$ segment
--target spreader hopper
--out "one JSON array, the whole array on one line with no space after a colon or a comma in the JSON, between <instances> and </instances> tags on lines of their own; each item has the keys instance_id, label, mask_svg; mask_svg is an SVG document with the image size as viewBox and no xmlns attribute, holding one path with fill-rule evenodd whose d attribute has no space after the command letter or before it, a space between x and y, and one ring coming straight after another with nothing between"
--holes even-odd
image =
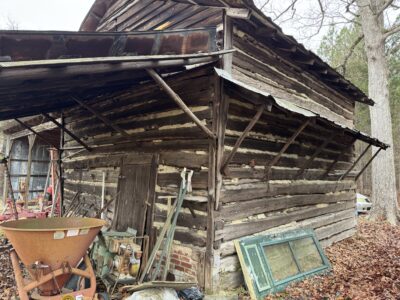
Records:
<instances>
[{"instance_id":1,"label":"spreader hopper","mask_svg":"<svg viewBox=\"0 0 400 300\"><path fill-rule=\"evenodd\" d=\"M106 223L102 220L89 218L49 218L45 219L29 219L5 222L0 226L16 251L10 252L20 297L23 300L29 299L29 293L35 291L39 299L65 299L65 286L73 273L81 278L90 280L90 288L84 287L80 290L66 292L73 299L77 296L94 297L96 286L94 273L86 252L101 228ZM19 260L24 264L31 278L28 283L22 277Z\"/></svg>"}]
</instances>

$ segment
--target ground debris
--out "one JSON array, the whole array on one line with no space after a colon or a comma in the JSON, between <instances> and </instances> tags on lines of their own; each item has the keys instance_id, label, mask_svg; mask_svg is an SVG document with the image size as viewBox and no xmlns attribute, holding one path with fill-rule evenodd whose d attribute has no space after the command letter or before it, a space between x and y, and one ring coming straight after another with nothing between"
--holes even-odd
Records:
<instances>
[{"instance_id":1,"label":"ground debris","mask_svg":"<svg viewBox=\"0 0 400 300\"><path fill-rule=\"evenodd\" d=\"M2 247L0 250L0 299L8 300L15 299L16 294L16 290L13 271L8 248Z\"/></svg>"},{"instance_id":2,"label":"ground debris","mask_svg":"<svg viewBox=\"0 0 400 300\"><path fill-rule=\"evenodd\" d=\"M356 235L325 249L325 252L331 263L333 270L331 274L324 276L317 276L309 278L303 281L292 284L282 293L272 296L268 296L266 300L286 299L291 300L316 299L357 300L366 299L370 300L379 299L400 299L400 226L392 226L386 223L376 223L360 218Z\"/></svg>"}]
</instances>

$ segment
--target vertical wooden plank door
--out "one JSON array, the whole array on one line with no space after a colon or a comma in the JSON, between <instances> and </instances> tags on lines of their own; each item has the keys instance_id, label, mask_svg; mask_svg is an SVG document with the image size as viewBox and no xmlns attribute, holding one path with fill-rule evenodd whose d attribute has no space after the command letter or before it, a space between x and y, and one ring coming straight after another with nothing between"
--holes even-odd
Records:
<instances>
[{"instance_id":1,"label":"vertical wooden plank door","mask_svg":"<svg viewBox=\"0 0 400 300\"><path fill-rule=\"evenodd\" d=\"M148 206L153 203L154 191L151 191L155 188L154 175L156 171L156 166L150 162L149 163L137 164L122 164L118 184L118 194L116 206L116 213L113 225L114 229L120 231L124 231L129 227L137 230L137 235L141 237L144 233Z\"/></svg>"}]
</instances>

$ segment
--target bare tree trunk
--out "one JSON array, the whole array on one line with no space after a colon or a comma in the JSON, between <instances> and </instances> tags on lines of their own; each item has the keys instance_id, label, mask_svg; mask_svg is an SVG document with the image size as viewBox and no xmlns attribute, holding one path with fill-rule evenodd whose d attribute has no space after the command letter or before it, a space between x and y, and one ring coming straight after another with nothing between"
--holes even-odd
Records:
<instances>
[{"instance_id":1,"label":"bare tree trunk","mask_svg":"<svg viewBox=\"0 0 400 300\"><path fill-rule=\"evenodd\" d=\"M365 40L365 49L368 60L369 96L374 100L376 104L370 108L371 124L371 134L392 146L384 152L383 150L372 163L372 195L373 207L371 213L371 217L375 219L383 219L393 224L397 224L397 211L398 207L397 202L396 184L394 158L393 145L392 125L389 100L388 73L388 67L385 52L384 24L382 15L377 17L376 15L377 7L382 7L384 4L384 0L357 0L358 5L361 18L361 22Z\"/></svg>"}]
</instances>

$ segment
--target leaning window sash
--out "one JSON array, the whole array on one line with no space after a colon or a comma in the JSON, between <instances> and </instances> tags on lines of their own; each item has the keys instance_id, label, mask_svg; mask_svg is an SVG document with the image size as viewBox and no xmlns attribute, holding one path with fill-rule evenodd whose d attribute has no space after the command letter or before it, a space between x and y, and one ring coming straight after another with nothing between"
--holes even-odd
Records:
<instances>
[{"instance_id":1,"label":"leaning window sash","mask_svg":"<svg viewBox=\"0 0 400 300\"><path fill-rule=\"evenodd\" d=\"M236 247L240 247L243 257L239 257L240 262L247 264L241 268L249 268L248 273L251 274L251 283L246 281L247 285L252 284L251 290L255 293L254 297L258 299L262 299L268 294L282 291L290 282L303 279L308 276L329 271L331 267L329 262L324 253L312 229L300 229L279 234L246 238L240 240L235 242ZM276 280L272 271L272 263L265 251L265 247L273 246L275 245L287 245L290 254L295 263L297 270L296 274ZM301 262L299 261L300 249L293 249L295 243L304 239L311 239L313 247L318 251L313 254L318 255L321 262L321 266L316 267L306 271L305 272ZM254 260L254 256L249 255L249 249L253 250L253 254L257 252L257 260ZM279 256L277 260L279 264ZM267 278L266 283L264 278Z\"/></svg>"}]
</instances>

